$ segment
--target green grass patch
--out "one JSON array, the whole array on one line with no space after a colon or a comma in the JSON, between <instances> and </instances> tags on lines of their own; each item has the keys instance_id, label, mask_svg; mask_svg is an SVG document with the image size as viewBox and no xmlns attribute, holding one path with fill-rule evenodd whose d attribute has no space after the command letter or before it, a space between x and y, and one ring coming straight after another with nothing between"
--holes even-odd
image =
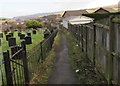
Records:
<instances>
[{"instance_id":1,"label":"green grass patch","mask_svg":"<svg viewBox=\"0 0 120 86\"><path fill-rule=\"evenodd\" d=\"M120 18L114 18L112 21L116 23L120 23Z\"/></svg>"},{"instance_id":2,"label":"green grass patch","mask_svg":"<svg viewBox=\"0 0 120 86\"><path fill-rule=\"evenodd\" d=\"M35 46L41 42L44 38L43 37L43 30L37 31L37 33L36 34L32 34L32 33L31 29L29 32L31 32L32 42L32 44L28 45L27 46L27 51L28 53L32 52L30 51L33 47L34 49L34 45ZM8 46L8 41L6 41L6 39L5 34L2 39L2 51L9 50L11 47ZM18 31L17 31L15 32L14 33L14 37L16 37L16 43L19 44L20 44L20 42L24 41L19 39L21 38L18 36ZM27 37L27 33L24 31L21 32L21 33L26 35Z\"/></svg>"},{"instance_id":3,"label":"green grass patch","mask_svg":"<svg viewBox=\"0 0 120 86\"><path fill-rule=\"evenodd\" d=\"M103 84L104 82L105 81L101 79L99 75L97 75L97 74L94 67L93 63L86 57L86 53L82 52L80 49L80 47L79 47L75 38L71 33L65 30L64 32L68 40L68 47L69 53L71 60L71 64L73 68L77 73L80 83L81 84Z\"/></svg>"}]
</instances>

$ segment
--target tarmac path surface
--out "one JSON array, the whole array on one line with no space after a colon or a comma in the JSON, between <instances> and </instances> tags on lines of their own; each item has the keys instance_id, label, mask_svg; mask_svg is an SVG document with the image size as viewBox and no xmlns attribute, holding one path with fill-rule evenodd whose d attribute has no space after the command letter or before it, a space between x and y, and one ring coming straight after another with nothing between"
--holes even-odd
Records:
<instances>
[{"instance_id":1,"label":"tarmac path surface","mask_svg":"<svg viewBox=\"0 0 120 86\"><path fill-rule=\"evenodd\" d=\"M53 71L50 77L49 76L48 84L78 84L78 79L75 72L72 68L71 64L70 63L70 57L69 57L67 44L68 44L67 40L64 34L62 33L61 32L62 37L59 45L57 49L55 51L56 55L55 59L56 58L53 68Z\"/></svg>"}]
</instances>

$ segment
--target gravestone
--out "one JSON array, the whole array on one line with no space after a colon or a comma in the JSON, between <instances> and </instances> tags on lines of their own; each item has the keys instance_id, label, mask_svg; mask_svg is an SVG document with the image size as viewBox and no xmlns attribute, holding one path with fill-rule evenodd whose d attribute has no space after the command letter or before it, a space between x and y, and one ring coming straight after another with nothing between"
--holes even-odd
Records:
<instances>
[{"instance_id":1,"label":"gravestone","mask_svg":"<svg viewBox=\"0 0 120 86\"><path fill-rule=\"evenodd\" d=\"M8 38L12 36L9 34L6 35L6 39L8 42Z\"/></svg>"},{"instance_id":2,"label":"gravestone","mask_svg":"<svg viewBox=\"0 0 120 86\"><path fill-rule=\"evenodd\" d=\"M19 31L18 35L19 37L21 33Z\"/></svg>"},{"instance_id":3,"label":"gravestone","mask_svg":"<svg viewBox=\"0 0 120 86\"><path fill-rule=\"evenodd\" d=\"M31 36L31 33L27 33L28 36Z\"/></svg>"},{"instance_id":4,"label":"gravestone","mask_svg":"<svg viewBox=\"0 0 120 86\"><path fill-rule=\"evenodd\" d=\"M25 43L28 44L32 44L32 40L31 36L26 36L25 39Z\"/></svg>"},{"instance_id":5,"label":"gravestone","mask_svg":"<svg viewBox=\"0 0 120 86\"><path fill-rule=\"evenodd\" d=\"M17 29L13 31L19 31Z\"/></svg>"},{"instance_id":6,"label":"gravestone","mask_svg":"<svg viewBox=\"0 0 120 86\"><path fill-rule=\"evenodd\" d=\"M45 30L44 33L44 38L48 38L50 34L51 33L47 30Z\"/></svg>"},{"instance_id":7,"label":"gravestone","mask_svg":"<svg viewBox=\"0 0 120 86\"><path fill-rule=\"evenodd\" d=\"M3 38L3 33L0 33L0 38Z\"/></svg>"},{"instance_id":8,"label":"gravestone","mask_svg":"<svg viewBox=\"0 0 120 86\"><path fill-rule=\"evenodd\" d=\"M53 29L50 29L50 32L53 33Z\"/></svg>"},{"instance_id":9,"label":"gravestone","mask_svg":"<svg viewBox=\"0 0 120 86\"><path fill-rule=\"evenodd\" d=\"M0 38L0 47L2 45L1 40Z\"/></svg>"},{"instance_id":10,"label":"gravestone","mask_svg":"<svg viewBox=\"0 0 120 86\"><path fill-rule=\"evenodd\" d=\"M12 38L14 36L13 33L9 33L11 36Z\"/></svg>"},{"instance_id":11,"label":"gravestone","mask_svg":"<svg viewBox=\"0 0 120 86\"><path fill-rule=\"evenodd\" d=\"M9 37L8 39L8 43L9 47L17 45L16 44L16 38L14 37Z\"/></svg>"},{"instance_id":12,"label":"gravestone","mask_svg":"<svg viewBox=\"0 0 120 86\"><path fill-rule=\"evenodd\" d=\"M36 34L36 30L33 30L33 34Z\"/></svg>"},{"instance_id":13,"label":"gravestone","mask_svg":"<svg viewBox=\"0 0 120 86\"><path fill-rule=\"evenodd\" d=\"M4 34L7 34L7 31L4 31Z\"/></svg>"},{"instance_id":14,"label":"gravestone","mask_svg":"<svg viewBox=\"0 0 120 86\"><path fill-rule=\"evenodd\" d=\"M25 35L26 34L20 34L20 39L24 39Z\"/></svg>"},{"instance_id":15,"label":"gravestone","mask_svg":"<svg viewBox=\"0 0 120 86\"><path fill-rule=\"evenodd\" d=\"M22 47L21 46L15 46L11 48L11 55L15 55L12 59L17 60L17 59L22 59L24 57L22 56L22 51L21 52L18 52ZM16 53L17 51L18 53ZM16 54L16 55L15 54Z\"/></svg>"}]
</instances>

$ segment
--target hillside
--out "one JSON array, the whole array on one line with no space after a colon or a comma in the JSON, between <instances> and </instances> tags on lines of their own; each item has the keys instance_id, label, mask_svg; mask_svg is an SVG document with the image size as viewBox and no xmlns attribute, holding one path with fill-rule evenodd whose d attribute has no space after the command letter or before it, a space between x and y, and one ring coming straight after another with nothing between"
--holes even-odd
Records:
<instances>
[{"instance_id":1,"label":"hillside","mask_svg":"<svg viewBox=\"0 0 120 86\"><path fill-rule=\"evenodd\" d=\"M54 14L58 14L62 15L64 13L62 12L53 12L49 13L39 13L31 15L21 16L15 17L12 19L25 19L26 20L31 19L35 17L41 17Z\"/></svg>"},{"instance_id":2,"label":"hillside","mask_svg":"<svg viewBox=\"0 0 120 86\"><path fill-rule=\"evenodd\" d=\"M61 15L62 16L64 12L58 12L49 14L38 16L36 17L41 17L51 15Z\"/></svg>"}]
</instances>

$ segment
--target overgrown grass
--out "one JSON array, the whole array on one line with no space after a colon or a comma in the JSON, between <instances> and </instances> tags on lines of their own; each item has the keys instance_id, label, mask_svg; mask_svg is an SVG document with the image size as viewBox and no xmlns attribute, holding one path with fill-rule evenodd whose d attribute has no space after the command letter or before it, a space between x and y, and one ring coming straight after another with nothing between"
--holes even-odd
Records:
<instances>
[{"instance_id":1,"label":"overgrown grass","mask_svg":"<svg viewBox=\"0 0 120 86\"><path fill-rule=\"evenodd\" d=\"M118 23L120 23L120 18L115 18L111 21Z\"/></svg>"},{"instance_id":2,"label":"overgrown grass","mask_svg":"<svg viewBox=\"0 0 120 86\"><path fill-rule=\"evenodd\" d=\"M39 70L36 74L36 75L30 83L31 84L47 84L48 79L52 72L52 69L54 62L55 57L54 59L55 55L55 49L58 47L61 37L60 33L58 32L57 36L55 38L52 49L48 54L46 59L42 65L41 63Z\"/></svg>"},{"instance_id":3,"label":"overgrown grass","mask_svg":"<svg viewBox=\"0 0 120 86\"><path fill-rule=\"evenodd\" d=\"M105 82L99 77L101 76L97 75L94 67L92 62L86 57L86 53L82 52L80 49L80 48L77 43L73 35L69 32L65 30L64 33L65 33L68 40L69 45L68 43L68 45L69 55L71 59L71 63L74 70L76 70L78 76L80 81L80 84L101 84Z\"/></svg>"}]
</instances>

